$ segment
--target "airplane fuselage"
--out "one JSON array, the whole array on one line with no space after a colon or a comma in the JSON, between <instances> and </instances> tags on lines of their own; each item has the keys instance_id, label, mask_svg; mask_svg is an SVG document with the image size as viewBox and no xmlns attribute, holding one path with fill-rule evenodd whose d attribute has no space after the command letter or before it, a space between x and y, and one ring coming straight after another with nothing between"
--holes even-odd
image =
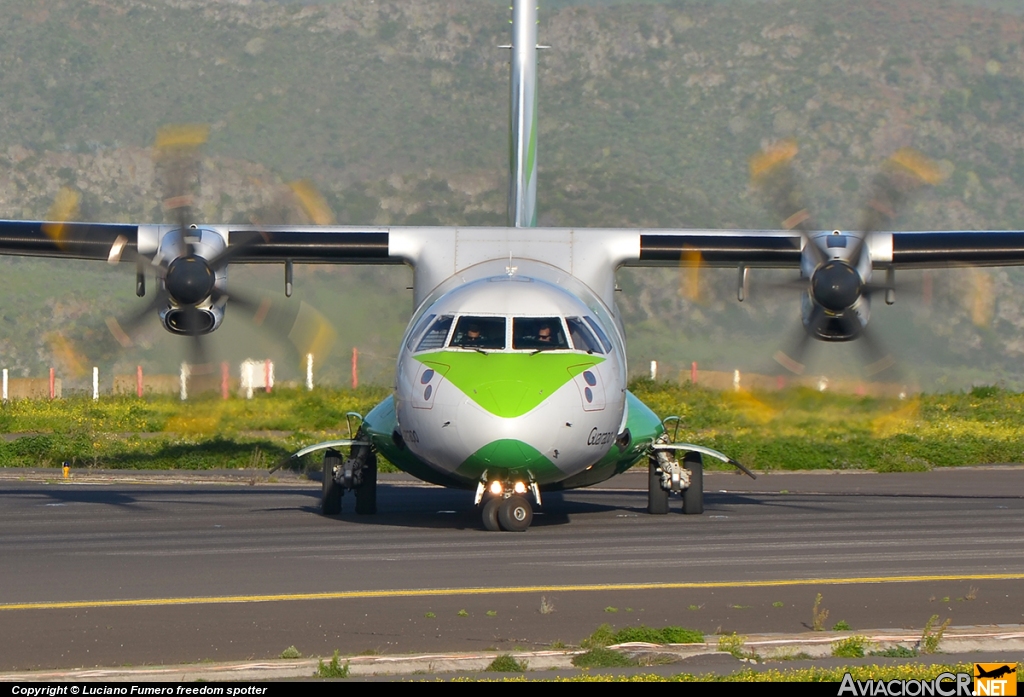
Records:
<instances>
[{"instance_id":1,"label":"airplane fuselage","mask_svg":"<svg viewBox=\"0 0 1024 697\"><path fill-rule=\"evenodd\" d=\"M393 398L367 416L366 427L379 450L401 467L436 483L468 487L493 481L553 489L602 475L609 476L634 463L661 431L659 419L636 400L627 399L625 354L621 331L607 305L579 280L557 268L534 260L504 259L479 264L442 283L421 304L406 331L398 361Z\"/></svg>"}]
</instances>

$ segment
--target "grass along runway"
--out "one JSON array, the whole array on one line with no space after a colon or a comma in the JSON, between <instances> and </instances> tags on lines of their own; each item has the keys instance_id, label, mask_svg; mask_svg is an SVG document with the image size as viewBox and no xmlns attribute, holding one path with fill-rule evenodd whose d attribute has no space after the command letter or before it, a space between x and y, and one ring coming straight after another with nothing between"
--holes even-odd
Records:
<instances>
[{"instance_id":1,"label":"grass along runway","mask_svg":"<svg viewBox=\"0 0 1024 697\"><path fill-rule=\"evenodd\" d=\"M771 393L719 392L688 384L678 385L640 380L630 385L635 394L663 417L677 415L683 419L677 438L715 448L758 470L843 469L885 471L921 471L939 467L1024 462L1019 444L1024 433L1024 395L989 387L976 388L969 393L922 395L906 399L849 396L800 388ZM307 444L348 435L347 412L366 413L388 394L386 388L368 387L355 390L320 388L315 390L283 389L248 400L202 395L184 404L174 396L110 397L95 402L86 396L57 400L16 400L0 409L0 432L8 434L0 444L0 467L58 467L67 460L74 467L121 469L268 469ZM319 464L312 461L295 465L319 469ZM390 464L382 462L382 471L394 471Z\"/></svg>"}]
</instances>

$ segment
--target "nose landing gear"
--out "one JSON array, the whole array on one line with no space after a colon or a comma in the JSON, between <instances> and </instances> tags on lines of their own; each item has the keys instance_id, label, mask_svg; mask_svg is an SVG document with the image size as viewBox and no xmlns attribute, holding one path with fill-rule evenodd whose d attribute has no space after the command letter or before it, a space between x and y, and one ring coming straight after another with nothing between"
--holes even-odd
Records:
<instances>
[{"instance_id":1,"label":"nose landing gear","mask_svg":"<svg viewBox=\"0 0 1024 697\"><path fill-rule=\"evenodd\" d=\"M485 530L493 531L523 532L529 528L533 519L533 510L529 501L524 495L528 489L532 492L539 506L540 504L539 488L534 482L527 486L524 482L511 483L510 485L495 480L486 486L482 480L478 487L477 502L482 501L485 491L490 493L482 507L482 519Z\"/></svg>"},{"instance_id":2,"label":"nose landing gear","mask_svg":"<svg viewBox=\"0 0 1024 697\"><path fill-rule=\"evenodd\" d=\"M323 462L322 511L323 515L338 515L342 509L342 497L345 491L353 491L355 496L355 512L360 515L376 514L377 463L376 455L368 443L354 443L349 457L343 461L340 453L333 449L326 450Z\"/></svg>"}]
</instances>

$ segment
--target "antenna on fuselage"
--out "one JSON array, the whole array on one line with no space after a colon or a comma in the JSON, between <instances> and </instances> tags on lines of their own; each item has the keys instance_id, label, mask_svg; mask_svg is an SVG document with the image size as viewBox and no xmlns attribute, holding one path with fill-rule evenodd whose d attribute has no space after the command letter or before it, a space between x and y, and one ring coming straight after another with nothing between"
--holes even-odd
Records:
<instances>
[{"instance_id":1,"label":"antenna on fuselage","mask_svg":"<svg viewBox=\"0 0 1024 697\"><path fill-rule=\"evenodd\" d=\"M537 223L536 194L537 186L537 37L538 13L537 0L513 0L511 25L510 96L510 178L508 201L509 225L515 227L535 227Z\"/></svg>"}]
</instances>

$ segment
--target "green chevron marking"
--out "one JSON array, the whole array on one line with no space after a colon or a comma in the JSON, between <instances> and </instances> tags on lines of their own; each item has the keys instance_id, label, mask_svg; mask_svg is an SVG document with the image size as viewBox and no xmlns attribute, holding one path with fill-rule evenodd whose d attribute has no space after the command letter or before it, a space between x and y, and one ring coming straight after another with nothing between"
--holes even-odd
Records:
<instances>
[{"instance_id":1,"label":"green chevron marking","mask_svg":"<svg viewBox=\"0 0 1024 697\"><path fill-rule=\"evenodd\" d=\"M525 442L515 439L500 439L483 446L460 465L454 474L474 480L478 479L485 470L495 474L500 470L512 477L526 477L528 471L534 480L542 484L560 479L565 476L547 457Z\"/></svg>"},{"instance_id":2,"label":"green chevron marking","mask_svg":"<svg viewBox=\"0 0 1024 697\"><path fill-rule=\"evenodd\" d=\"M436 369L447 365L447 372L439 370L444 377L485 410L499 417L512 418L525 414L539 405L567 382L587 369L603 362L604 358L594 355L583 356L577 353L540 352L535 354L523 353L489 353L454 351L442 351L416 356L417 360Z\"/></svg>"}]
</instances>

